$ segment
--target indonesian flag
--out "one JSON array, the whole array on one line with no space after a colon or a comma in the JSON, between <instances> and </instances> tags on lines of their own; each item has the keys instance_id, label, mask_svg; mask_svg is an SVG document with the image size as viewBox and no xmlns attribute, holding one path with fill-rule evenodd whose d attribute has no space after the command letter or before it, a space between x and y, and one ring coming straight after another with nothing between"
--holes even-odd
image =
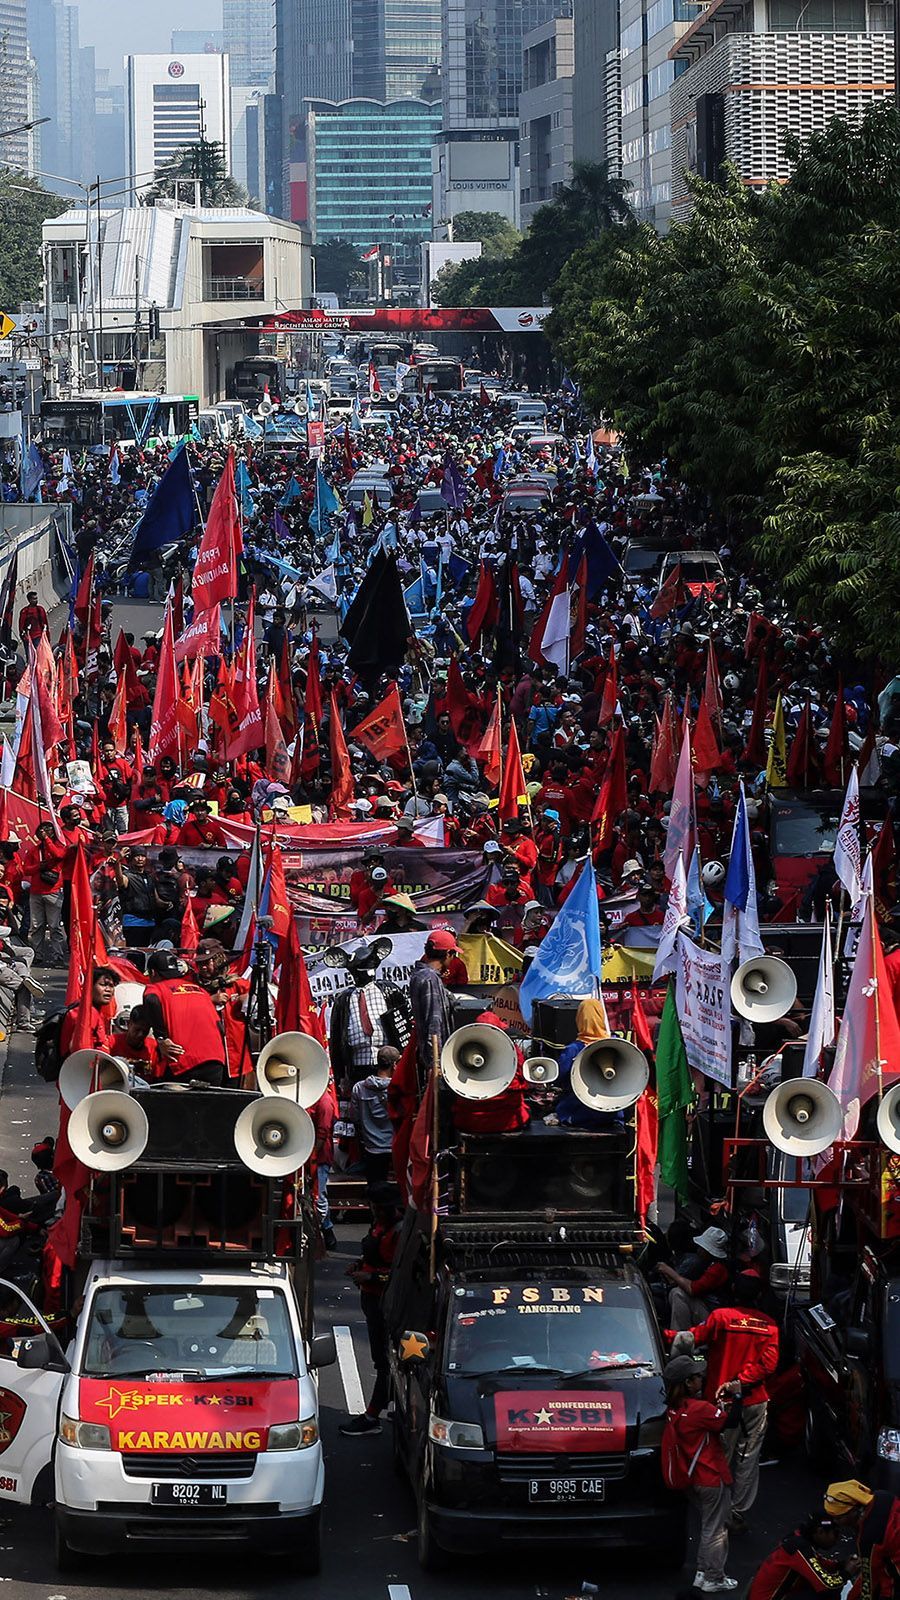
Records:
<instances>
[{"instance_id":1,"label":"indonesian flag","mask_svg":"<svg viewBox=\"0 0 900 1600\"><path fill-rule=\"evenodd\" d=\"M859 1124L861 1108L885 1087L894 1082L900 1073L900 1032L875 919L872 900L870 895L866 903L832 1070L827 1081L840 1102L844 1115L842 1138L848 1140L855 1137Z\"/></svg>"},{"instance_id":2,"label":"indonesian flag","mask_svg":"<svg viewBox=\"0 0 900 1600\"><path fill-rule=\"evenodd\" d=\"M374 363L370 362L368 369L369 395L373 396L382 392L379 378Z\"/></svg>"},{"instance_id":3,"label":"indonesian flag","mask_svg":"<svg viewBox=\"0 0 900 1600\"><path fill-rule=\"evenodd\" d=\"M185 660L198 656L217 656L221 654L221 615L220 606L217 601L210 609L203 609L196 613L194 619L184 631L175 641L175 659L179 664Z\"/></svg>"},{"instance_id":4,"label":"indonesian flag","mask_svg":"<svg viewBox=\"0 0 900 1600\"><path fill-rule=\"evenodd\" d=\"M234 449L228 451L225 468L216 489L198 554L192 583L195 617L202 611L212 609L217 603L237 597L238 558L243 548L235 488Z\"/></svg>"},{"instance_id":5,"label":"indonesian flag","mask_svg":"<svg viewBox=\"0 0 900 1600\"><path fill-rule=\"evenodd\" d=\"M156 764L164 755L178 756L180 739L178 716L179 688L175 657L171 607L167 602L164 621L163 635L152 714L148 753L151 764Z\"/></svg>"},{"instance_id":6,"label":"indonesian flag","mask_svg":"<svg viewBox=\"0 0 900 1600\"><path fill-rule=\"evenodd\" d=\"M559 674L564 676L568 673L571 621L569 588L566 575L566 562L564 561L557 576L542 617L543 627L537 639L538 649L542 658L554 666Z\"/></svg>"},{"instance_id":7,"label":"indonesian flag","mask_svg":"<svg viewBox=\"0 0 900 1600\"><path fill-rule=\"evenodd\" d=\"M378 258L379 253L379 246L375 244L362 252L361 256L361 260L367 262Z\"/></svg>"},{"instance_id":8,"label":"indonesian flag","mask_svg":"<svg viewBox=\"0 0 900 1600\"><path fill-rule=\"evenodd\" d=\"M379 761L383 761L406 748L406 736L402 708L397 687L394 682L386 696L363 721L357 724L352 731L353 742L360 743Z\"/></svg>"}]
</instances>

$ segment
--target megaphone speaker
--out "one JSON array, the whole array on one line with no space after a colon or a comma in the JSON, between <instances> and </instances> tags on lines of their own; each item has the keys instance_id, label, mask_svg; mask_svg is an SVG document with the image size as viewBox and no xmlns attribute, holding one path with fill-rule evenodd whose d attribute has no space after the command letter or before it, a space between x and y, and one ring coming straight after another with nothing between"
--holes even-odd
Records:
<instances>
[{"instance_id":1,"label":"megaphone speaker","mask_svg":"<svg viewBox=\"0 0 900 1600\"><path fill-rule=\"evenodd\" d=\"M260 1053L256 1068L257 1083L262 1095L285 1097L308 1109L316 1103L327 1089L329 1080L329 1063L327 1053L315 1039L297 1032L285 1032L274 1037Z\"/></svg>"},{"instance_id":2,"label":"megaphone speaker","mask_svg":"<svg viewBox=\"0 0 900 1600\"><path fill-rule=\"evenodd\" d=\"M843 1121L842 1111L836 1096L825 1084L815 1079L789 1079L781 1084L768 1095L763 1110L763 1127L767 1138L776 1148L788 1154L809 1157L824 1151L841 1135Z\"/></svg>"},{"instance_id":3,"label":"megaphone speaker","mask_svg":"<svg viewBox=\"0 0 900 1600\"><path fill-rule=\"evenodd\" d=\"M130 1073L126 1063L117 1058L98 1050L84 1049L72 1053L63 1062L58 1081L59 1092L63 1102L69 1110L74 1110L78 1104L88 1096L100 1090L118 1090L127 1094L130 1086Z\"/></svg>"},{"instance_id":4,"label":"megaphone speaker","mask_svg":"<svg viewBox=\"0 0 900 1600\"><path fill-rule=\"evenodd\" d=\"M649 1067L645 1055L635 1046L623 1038L614 1036L596 1041L586 1046L575 1059L571 1071L571 1088L578 1099L592 1110L611 1112L626 1108L637 1101L649 1082Z\"/></svg>"},{"instance_id":5,"label":"megaphone speaker","mask_svg":"<svg viewBox=\"0 0 900 1600\"><path fill-rule=\"evenodd\" d=\"M475 1023L463 1026L450 1035L441 1051L440 1070L449 1087L462 1098L474 1100L492 1099L506 1090L515 1076L517 1065L516 1050L503 1030L492 1025Z\"/></svg>"},{"instance_id":6,"label":"megaphone speaker","mask_svg":"<svg viewBox=\"0 0 900 1600\"><path fill-rule=\"evenodd\" d=\"M528 1083L535 1085L542 1085L554 1083L559 1078L559 1064L555 1058L547 1056L533 1056L525 1060L523 1067L523 1076Z\"/></svg>"},{"instance_id":7,"label":"megaphone speaker","mask_svg":"<svg viewBox=\"0 0 900 1600\"><path fill-rule=\"evenodd\" d=\"M145 1111L131 1096L115 1090L104 1090L87 1095L76 1106L68 1123L68 1139L73 1154L86 1166L96 1171L111 1172L122 1170L134 1164L144 1151L149 1137L149 1123Z\"/></svg>"},{"instance_id":8,"label":"megaphone speaker","mask_svg":"<svg viewBox=\"0 0 900 1600\"><path fill-rule=\"evenodd\" d=\"M900 1154L900 1084L897 1084L883 1095L879 1105L876 1122L878 1136L892 1153Z\"/></svg>"},{"instance_id":9,"label":"megaphone speaker","mask_svg":"<svg viewBox=\"0 0 900 1600\"><path fill-rule=\"evenodd\" d=\"M752 1022L764 1023L774 1021L784 1016L791 1008L797 996L797 984L793 972L786 962L774 957L753 957L741 964L732 978L731 997L735 1012Z\"/></svg>"},{"instance_id":10,"label":"megaphone speaker","mask_svg":"<svg viewBox=\"0 0 900 1600\"><path fill-rule=\"evenodd\" d=\"M271 1178L287 1176L305 1164L315 1145L315 1127L305 1108L280 1096L276 1105L274 1097L266 1096L246 1106L236 1121L234 1131L234 1146L241 1160L250 1170Z\"/></svg>"}]
</instances>

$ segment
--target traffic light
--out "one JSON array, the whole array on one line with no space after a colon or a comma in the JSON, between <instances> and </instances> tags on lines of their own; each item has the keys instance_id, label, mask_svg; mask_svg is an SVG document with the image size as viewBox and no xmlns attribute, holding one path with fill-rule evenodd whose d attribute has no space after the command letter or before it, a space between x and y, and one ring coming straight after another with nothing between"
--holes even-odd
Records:
<instances>
[{"instance_id":1,"label":"traffic light","mask_svg":"<svg viewBox=\"0 0 900 1600\"><path fill-rule=\"evenodd\" d=\"M160 335L160 314L158 306L154 304L149 311L149 318L148 327L150 340L155 341L159 339Z\"/></svg>"}]
</instances>

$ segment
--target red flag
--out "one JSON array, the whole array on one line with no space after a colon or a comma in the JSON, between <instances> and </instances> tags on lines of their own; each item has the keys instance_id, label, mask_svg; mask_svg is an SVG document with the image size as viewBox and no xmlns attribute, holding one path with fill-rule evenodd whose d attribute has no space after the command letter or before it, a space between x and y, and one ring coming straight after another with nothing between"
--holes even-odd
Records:
<instances>
[{"instance_id":1,"label":"red flag","mask_svg":"<svg viewBox=\"0 0 900 1600\"><path fill-rule=\"evenodd\" d=\"M402 707L397 686L393 683L384 699L359 723L352 730L353 742L362 744L378 761L383 761L406 748L406 735Z\"/></svg>"},{"instance_id":2,"label":"red flag","mask_svg":"<svg viewBox=\"0 0 900 1600\"><path fill-rule=\"evenodd\" d=\"M280 703L278 707L279 718L288 735L296 734L299 724L291 668L290 653L287 634L285 634L276 667L277 675L277 686L280 697Z\"/></svg>"},{"instance_id":3,"label":"red flag","mask_svg":"<svg viewBox=\"0 0 900 1600\"><path fill-rule=\"evenodd\" d=\"M840 1102L844 1115L842 1138L851 1140L857 1132L861 1107L895 1081L900 1073L900 1030L870 896L867 901L836 1046L834 1064L827 1081Z\"/></svg>"},{"instance_id":4,"label":"red flag","mask_svg":"<svg viewBox=\"0 0 900 1600\"><path fill-rule=\"evenodd\" d=\"M498 694L487 729L475 753L477 760L483 764L485 781L491 789L499 783L502 771L502 729L500 699Z\"/></svg>"},{"instance_id":5,"label":"red flag","mask_svg":"<svg viewBox=\"0 0 900 1600\"><path fill-rule=\"evenodd\" d=\"M235 731L226 748L227 759L232 761L264 744L263 716L258 697L256 678L255 615L255 597L251 594L245 632L241 647L237 654L234 679L234 702L237 724Z\"/></svg>"},{"instance_id":6,"label":"red flag","mask_svg":"<svg viewBox=\"0 0 900 1600\"><path fill-rule=\"evenodd\" d=\"M196 657L217 656L221 654L221 615L220 606L217 602L211 608L201 610L196 613L190 625L181 631L175 641L175 658L177 663Z\"/></svg>"},{"instance_id":7,"label":"red flag","mask_svg":"<svg viewBox=\"0 0 900 1600\"><path fill-rule=\"evenodd\" d=\"M490 397L483 382L480 384L479 397L479 401L482 406L488 406L490 403Z\"/></svg>"},{"instance_id":8,"label":"red flag","mask_svg":"<svg viewBox=\"0 0 900 1600\"><path fill-rule=\"evenodd\" d=\"M266 867L269 892L267 914L271 919L271 934L280 941L288 936L292 920L292 915L286 882L283 857L280 847L273 843L268 847Z\"/></svg>"},{"instance_id":9,"label":"red flag","mask_svg":"<svg viewBox=\"0 0 900 1600\"><path fill-rule=\"evenodd\" d=\"M392 1143L392 1167L405 1204L409 1199L408 1170L411 1138L415 1121L418 1091L416 1034L414 1027L411 1036L395 1066L388 1090L388 1112L394 1129Z\"/></svg>"},{"instance_id":10,"label":"red flag","mask_svg":"<svg viewBox=\"0 0 900 1600\"><path fill-rule=\"evenodd\" d=\"M633 978L630 995L632 1014L632 1029L635 1043L640 1050L649 1055L653 1053L653 1040L649 1024L635 979Z\"/></svg>"},{"instance_id":11,"label":"red flag","mask_svg":"<svg viewBox=\"0 0 900 1600\"><path fill-rule=\"evenodd\" d=\"M172 592L172 604L173 630L176 636L180 635L184 628L184 585L182 572L179 570Z\"/></svg>"},{"instance_id":12,"label":"red flag","mask_svg":"<svg viewBox=\"0 0 900 1600\"><path fill-rule=\"evenodd\" d=\"M877 913L880 919L886 921L890 919L890 909L896 901L895 871L896 863L896 851L892 818L890 816L882 824L876 841L872 849L872 874Z\"/></svg>"},{"instance_id":13,"label":"red flag","mask_svg":"<svg viewBox=\"0 0 900 1600\"><path fill-rule=\"evenodd\" d=\"M124 674L128 693L132 694L139 686L132 650L125 636L124 630L120 628L115 647L113 660L117 676Z\"/></svg>"},{"instance_id":14,"label":"red flag","mask_svg":"<svg viewBox=\"0 0 900 1600\"><path fill-rule=\"evenodd\" d=\"M192 952L196 950L200 940L200 932L193 907L193 899L189 894L187 898L181 924L180 937L180 947L183 952Z\"/></svg>"},{"instance_id":15,"label":"red flag","mask_svg":"<svg viewBox=\"0 0 900 1600\"><path fill-rule=\"evenodd\" d=\"M290 759L275 701L274 688L274 663L270 663L269 675L265 703L265 738L267 775L274 782L287 784L290 774Z\"/></svg>"},{"instance_id":16,"label":"red flag","mask_svg":"<svg viewBox=\"0 0 900 1600\"><path fill-rule=\"evenodd\" d=\"M755 763L761 767L765 764L767 756L765 740L765 731L768 702L768 668L765 653L759 655L758 674L751 724L742 756L742 761Z\"/></svg>"},{"instance_id":17,"label":"red flag","mask_svg":"<svg viewBox=\"0 0 900 1600\"><path fill-rule=\"evenodd\" d=\"M176 708L176 715L180 728L184 731L185 738L182 742L183 746L189 749L196 747L199 735L198 709L194 673L186 664L182 669L179 698Z\"/></svg>"},{"instance_id":18,"label":"red flag","mask_svg":"<svg viewBox=\"0 0 900 1600\"><path fill-rule=\"evenodd\" d=\"M650 608L649 614L651 618L659 620L668 617L672 611L686 602L686 596L682 573L682 567L679 561L659 590Z\"/></svg>"},{"instance_id":19,"label":"red flag","mask_svg":"<svg viewBox=\"0 0 900 1600\"><path fill-rule=\"evenodd\" d=\"M127 683L125 673L121 672L118 678L116 692L108 723L108 735L115 747L117 755L123 756L127 748Z\"/></svg>"},{"instance_id":20,"label":"red flag","mask_svg":"<svg viewBox=\"0 0 900 1600\"><path fill-rule=\"evenodd\" d=\"M617 678L617 665L614 644L610 641L608 669L604 682L603 692L598 717L598 726L603 726L611 721L615 715L619 701Z\"/></svg>"},{"instance_id":21,"label":"red flag","mask_svg":"<svg viewBox=\"0 0 900 1600\"><path fill-rule=\"evenodd\" d=\"M307 659L307 672L304 703L305 714L318 728L323 720L323 710L319 666L319 647L318 636L314 635Z\"/></svg>"},{"instance_id":22,"label":"red flag","mask_svg":"<svg viewBox=\"0 0 900 1600\"><path fill-rule=\"evenodd\" d=\"M90 978L94 965L103 965L106 961L105 941L95 915L86 854L80 841L76 847L75 862L72 879L69 943L69 961L66 998L66 1006L81 1000L86 988L90 994L91 986ZM90 1027L88 1022L88 1043Z\"/></svg>"},{"instance_id":23,"label":"red flag","mask_svg":"<svg viewBox=\"0 0 900 1600\"><path fill-rule=\"evenodd\" d=\"M330 690L330 708L329 731L332 783L329 810L332 819L346 818L349 804L355 797L355 792L347 747L338 711L334 690Z\"/></svg>"},{"instance_id":24,"label":"red flag","mask_svg":"<svg viewBox=\"0 0 900 1600\"><path fill-rule=\"evenodd\" d=\"M353 474L355 466L355 460L349 427L349 423L345 422L343 438L343 448L345 469L348 474Z\"/></svg>"},{"instance_id":25,"label":"red flag","mask_svg":"<svg viewBox=\"0 0 900 1600\"><path fill-rule=\"evenodd\" d=\"M588 577L586 556L582 556L575 577L573 614L571 624L569 652L573 663L584 652L587 622L587 593Z\"/></svg>"},{"instance_id":26,"label":"red flag","mask_svg":"<svg viewBox=\"0 0 900 1600\"><path fill-rule=\"evenodd\" d=\"M847 729L842 677L838 677L837 696L827 742L822 757L822 770L825 783L832 787L843 787L847 779L846 765L847 739Z\"/></svg>"},{"instance_id":27,"label":"red flag","mask_svg":"<svg viewBox=\"0 0 900 1600\"><path fill-rule=\"evenodd\" d=\"M167 603L165 614L162 643L153 706L148 754L152 764L157 763L161 757L168 755L178 759L180 748L180 737L178 715L179 687L174 652L174 639L171 608Z\"/></svg>"},{"instance_id":28,"label":"red flag","mask_svg":"<svg viewBox=\"0 0 900 1600\"><path fill-rule=\"evenodd\" d=\"M671 694L667 691L658 725L652 754L649 781L649 792L670 794L674 787L678 758L678 746L676 736L674 711Z\"/></svg>"},{"instance_id":29,"label":"red flag","mask_svg":"<svg viewBox=\"0 0 900 1600\"><path fill-rule=\"evenodd\" d=\"M473 643L485 631L492 630L497 624L499 617L499 602L493 572L483 561L479 569L479 575L475 598L466 620L466 629L469 640Z\"/></svg>"},{"instance_id":30,"label":"red flag","mask_svg":"<svg viewBox=\"0 0 900 1600\"><path fill-rule=\"evenodd\" d=\"M409 1147L409 1170L411 1201L414 1207L421 1212L430 1212L433 1206L432 1185L432 1155L434 1112L434 1074L430 1072L426 1089L414 1122Z\"/></svg>"},{"instance_id":31,"label":"red flag","mask_svg":"<svg viewBox=\"0 0 900 1600\"><path fill-rule=\"evenodd\" d=\"M519 803L526 795L526 783L522 763L515 720L511 720L498 807L498 816L501 821L517 819L519 814Z\"/></svg>"},{"instance_id":32,"label":"red flag","mask_svg":"<svg viewBox=\"0 0 900 1600\"><path fill-rule=\"evenodd\" d=\"M810 697L807 696L804 707L799 718L792 742L786 765L786 780L788 787L796 789L806 789L816 777L818 772L818 754L815 748L812 733L812 717Z\"/></svg>"},{"instance_id":33,"label":"red flag","mask_svg":"<svg viewBox=\"0 0 900 1600\"><path fill-rule=\"evenodd\" d=\"M313 1002L308 974L294 917L290 917L287 932L281 939L276 966L280 963L281 971L276 1000L276 1027L278 1032L299 1032L311 1037L327 1048L327 1037L323 1017Z\"/></svg>"},{"instance_id":34,"label":"red flag","mask_svg":"<svg viewBox=\"0 0 900 1600\"><path fill-rule=\"evenodd\" d=\"M639 1220L645 1226L649 1211L656 1198L656 1169L658 1149L658 1103L656 1091L648 1087L640 1097L636 1105L636 1201Z\"/></svg>"},{"instance_id":35,"label":"red flag","mask_svg":"<svg viewBox=\"0 0 900 1600\"><path fill-rule=\"evenodd\" d=\"M699 705L692 747L692 754L696 781L699 787L705 788L709 777L721 764L721 755L705 698L701 698Z\"/></svg>"},{"instance_id":36,"label":"red flag","mask_svg":"<svg viewBox=\"0 0 900 1600\"><path fill-rule=\"evenodd\" d=\"M136 727L134 731L134 750L133 765L135 782L139 784L143 782L144 766L143 744L140 729Z\"/></svg>"},{"instance_id":37,"label":"red flag","mask_svg":"<svg viewBox=\"0 0 900 1600\"><path fill-rule=\"evenodd\" d=\"M215 492L194 569L192 584L195 618L201 610L209 610L219 601L237 598L237 559L242 547L235 488L234 451L230 446L223 472Z\"/></svg>"},{"instance_id":38,"label":"red flag","mask_svg":"<svg viewBox=\"0 0 900 1600\"><path fill-rule=\"evenodd\" d=\"M609 761L590 822L596 829L593 836L595 853L600 853L610 848L615 828L626 810L628 803L623 729L619 726L612 735Z\"/></svg>"},{"instance_id":39,"label":"red flag","mask_svg":"<svg viewBox=\"0 0 900 1600\"><path fill-rule=\"evenodd\" d=\"M95 556L92 552L80 581L73 606L74 615L83 628L86 628L91 610L94 580Z\"/></svg>"},{"instance_id":40,"label":"red flag","mask_svg":"<svg viewBox=\"0 0 900 1600\"><path fill-rule=\"evenodd\" d=\"M477 698L466 689L455 654L451 655L447 675L447 709L454 735L470 754L477 753L482 734L483 722L481 708Z\"/></svg>"},{"instance_id":41,"label":"red flag","mask_svg":"<svg viewBox=\"0 0 900 1600\"><path fill-rule=\"evenodd\" d=\"M712 725L721 734L723 723L723 713L718 665L713 643L711 638L708 644L705 687L703 699Z\"/></svg>"}]
</instances>

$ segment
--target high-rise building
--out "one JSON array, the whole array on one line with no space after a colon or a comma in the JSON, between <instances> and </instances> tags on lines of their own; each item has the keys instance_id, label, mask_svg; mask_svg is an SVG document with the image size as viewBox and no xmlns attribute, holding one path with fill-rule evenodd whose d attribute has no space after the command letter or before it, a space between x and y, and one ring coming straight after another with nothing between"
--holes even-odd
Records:
<instances>
[{"instance_id":1,"label":"high-rise building","mask_svg":"<svg viewBox=\"0 0 900 1600\"><path fill-rule=\"evenodd\" d=\"M226 48L224 30L215 30L182 29L173 31L171 38L171 49L173 54L220 54Z\"/></svg>"},{"instance_id":2,"label":"high-rise building","mask_svg":"<svg viewBox=\"0 0 900 1600\"><path fill-rule=\"evenodd\" d=\"M342 103L309 102L303 128L304 176L296 196L305 206L305 214L292 219L309 227L315 243L343 237L362 248L384 245L396 278L411 283L419 278L419 246L431 233L431 143L440 125L440 106L409 97L389 103L352 99Z\"/></svg>"},{"instance_id":3,"label":"high-rise building","mask_svg":"<svg viewBox=\"0 0 900 1600\"><path fill-rule=\"evenodd\" d=\"M632 186L629 198L640 218L664 230L671 214L671 153L672 131L670 92L676 74L671 51L697 15L696 0L619 0L619 57L621 124L621 176Z\"/></svg>"},{"instance_id":4,"label":"high-rise building","mask_svg":"<svg viewBox=\"0 0 900 1600\"><path fill-rule=\"evenodd\" d=\"M393 100L409 95L433 101L441 96L441 0L352 0L352 87L354 97Z\"/></svg>"},{"instance_id":5,"label":"high-rise building","mask_svg":"<svg viewBox=\"0 0 900 1600\"><path fill-rule=\"evenodd\" d=\"M572 175L573 147L572 95L574 64L574 32L572 18L556 18L525 35L523 43L523 82L519 102L520 151L520 215L523 228L529 225L537 209L553 200Z\"/></svg>"},{"instance_id":6,"label":"high-rise building","mask_svg":"<svg viewBox=\"0 0 900 1600\"><path fill-rule=\"evenodd\" d=\"M125 172L125 96L124 85L111 82L110 69L97 69L95 80L96 144L96 172L106 184L113 179L120 179ZM119 198L115 196L108 201L104 193L104 203L119 204ZM125 183L113 185L113 189L124 188ZM122 203L127 203L129 196L121 196Z\"/></svg>"},{"instance_id":7,"label":"high-rise building","mask_svg":"<svg viewBox=\"0 0 900 1600\"><path fill-rule=\"evenodd\" d=\"M872 101L893 97L893 47L888 8L881 0L819 0L811 7L806 0L739 0L729 7L728 31L717 26L712 8L699 15L673 50L674 84L671 91L672 159L672 217L688 216L692 202L685 176L690 172L718 182L724 160L732 164L747 187L758 188L787 179L791 167L783 146L788 133L803 138L823 130L834 117L855 122Z\"/></svg>"},{"instance_id":8,"label":"high-rise building","mask_svg":"<svg viewBox=\"0 0 900 1600\"><path fill-rule=\"evenodd\" d=\"M97 176L96 135L96 70L93 48L80 45L78 8L64 0L27 0L29 46L35 63L39 115L50 119L40 130L40 168L47 173L57 175L43 179L49 187L70 195L72 185L56 181L62 178L85 184Z\"/></svg>"},{"instance_id":9,"label":"high-rise building","mask_svg":"<svg viewBox=\"0 0 900 1600\"><path fill-rule=\"evenodd\" d=\"M575 160L597 163L611 159L613 153L607 149L607 121L609 114L606 92L607 71L606 64L610 52L616 49L618 29L618 7L614 0L574 0L575 70L573 88L573 121L574 155ZM617 150L614 159L618 160Z\"/></svg>"},{"instance_id":10,"label":"high-rise building","mask_svg":"<svg viewBox=\"0 0 900 1600\"><path fill-rule=\"evenodd\" d=\"M232 88L256 87L267 88L274 70L274 14L272 0L223 0L224 47L230 56Z\"/></svg>"},{"instance_id":11,"label":"high-rise building","mask_svg":"<svg viewBox=\"0 0 900 1600\"><path fill-rule=\"evenodd\" d=\"M433 193L435 228L439 233L460 210L497 210L515 224L519 219L518 138L519 97L522 85L523 41L526 34L554 18L572 16L572 0L442 0L442 127L433 154Z\"/></svg>"},{"instance_id":12,"label":"high-rise building","mask_svg":"<svg viewBox=\"0 0 900 1600\"><path fill-rule=\"evenodd\" d=\"M0 0L0 134L29 120L31 99L26 0ZM21 133L9 138L0 138L0 164L22 170L32 170L33 149L28 133Z\"/></svg>"},{"instance_id":13,"label":"high-rise building","mask_svg":"<svg viewBox=\"0 0 900 1600\"><path fill-rule=\"evenodd\" d=\"M305 181L304 101L311 98L340 102L351 96L352 29L350 0L294 0L275 0L275 89L276 113L281 122L280 139L282 165L280 214L295 221L306 208L306 200L299 192ZM276 175L268 173L267 188L272 185Z\"/></svg>"},{"instance_id":14,"label":"high-rise building","mask_svg":"<svg viewBox=\"0 0 900 1600\"><path fill-rule=\"evenodd\" d=\"M227 54L181 55L146 54L126 57L126 103L127 169L139 187L149 186L154 172L182 150L202 140L219 143L224 149L226 171L231 172L231 126L229 60Z\"/></svg>"}]
</instances>

